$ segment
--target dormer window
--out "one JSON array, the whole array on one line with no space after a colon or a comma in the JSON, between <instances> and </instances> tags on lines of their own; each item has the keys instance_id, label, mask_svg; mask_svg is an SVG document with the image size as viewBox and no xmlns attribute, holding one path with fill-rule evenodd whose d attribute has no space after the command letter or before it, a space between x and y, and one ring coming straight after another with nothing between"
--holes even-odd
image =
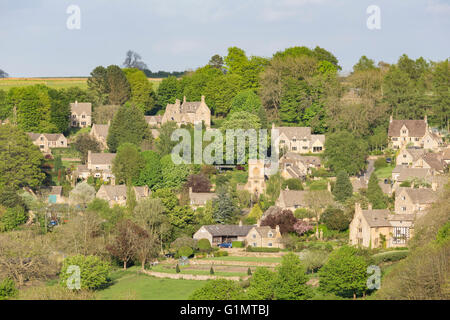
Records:
<instances>
[{"instance_id":1,"label":"dormer window","mask_svg":"<svg viewBox=\"0 0 450 320\"><path fill-rule=\"evenodd\" d=\"M269 232L271 233L268 233L268 237L271 238L273 237L273 233Z\"/></svg>"},{"instance_id":2,"label":"dormer window","mask_svg":"<svg viewBox=\"0 0 450 320\"><path fill-rule=\"evenodd\" d=\"M405 134L408 132L405 130L403 130L402 133Z\"/></svg>"}]
</instances>

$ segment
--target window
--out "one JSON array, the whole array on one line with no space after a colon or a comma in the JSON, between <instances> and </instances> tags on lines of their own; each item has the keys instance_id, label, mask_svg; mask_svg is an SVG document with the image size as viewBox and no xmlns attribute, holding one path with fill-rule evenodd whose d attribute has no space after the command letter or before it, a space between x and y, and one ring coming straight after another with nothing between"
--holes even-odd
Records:
<instances>
[{"instance_id":1,"label":"window","mask_svg":"<svg viewBox=\"0 0 450 320\"><path fill-rule=\"evenodd\" d=\"M86 122L81 122L81 125L86 125Z\"/></svg>"},{"instance_id":2,"label":"window","mask_svg":"<svg viewBox=\"0 0 450 320\"><path fill-rule=\"evenodd\" d=\"M253 247L257 247L257 244L255 243L253 243Z\"/></svg>"},{"instance_id":3,"label":"window","mask_svg":"<svg viewBox=\"0 0 450 320\"><path fill-rule=\"evenodd\" d=\"M301 147L306 150L309 148L306 146Z\"/></svg>"},{"instance_id":4,"label":"window","mask_svg":"<svg viewBox=\"0 0 450 320\"><path fill-rule=\"evenodd\" d=\"M82 115L82 118L85 119L87 117L84 115Z\"/></svg>"},{"instance_id":5,"label":"window","mask_svg":"<svg viewBox=\"0 0 450 320\"><path fill-rule=\"evenodd\" d=\"M404 201L407 199L405 198L407 197L403 196L400 198Z\"/></svg>"},{"instance_id":6,"label":"window","mask_svg":"<svg viewBox=\"0 0 450 320\"><path fill-rule=\"evenodd\" d=\"M403 130L402 133L405 134L408 132L405 130Z\"/></svg>"},{"instance_id":7,"label":"window","mask_svg":"<svg viewBox=\"0 0 450 320\"><path fill-rule=\"evenodd\" d=\"M285 140L280 140L280 144L284 144L285 142Z\"/></svg>"},{"instance_id":8,"label":"window","mask_svg":"<svg viewBox=\"0 0 450 320\"><path fill-rule=\"evenodd\" d=\"M396 244L404 244L409 238L410 232L408 227L395 227L393 233L393 243Z\"/></svg>"},{"instance_id":9,"label":"window","mask_svg":"<svg viewBox=\"0 0 450 320\"><path fill-rule=\"evenodd\" d=\"M268 243L268 246L271 247L272 247L273 244L272 243Z\"/></svg>"},{"instance_id":10,"label":"window","mask_svg":"<svg viewBox=\"0 0 450 320\"><path fill-rule=\"evenodd\" d=\"M405 154L404 153L403 158L406 158L408 156Z\"/></svg>"},{"instance_id":11,"label":"window","mask_svg":"<svg viewBox=\"0 0 450 320\"><path fill-rule=\"evenodd\" d=\"M295 151L297 150L297 147L292 147L292 150Z\"/></svg>"},{"instance_id":12,"label":"window","mask_svg":"<svg viewBox=\"0 0 450 320\"><path fill-rule=\"evenodd\" d=\"M292 142L297 142L297 140L298 139L294 138L293 137Z\"/></svg>"},{"instance_id":13,"label":"window","mask_svg":"<svg viewBox=\"0 0 450 320\"><path fill-rule=\"evenodd\" d=\"M254 234L251 236L255 239L256 238L256 234Z\"/></svg>"},{"instance_id":14,"label":"window","mask_svg":"<svg viewBox=\"0 0 450 320\"><path fill-rule=\"evenodd\" d=\"M268 237L271 238L273 237L273 235L270 231L270 233L268 233Z\"/></svg>"},{"instance_id":15,"label":"window","mask_svg":"<svg viewBox=\"0 0 450 320\"><path fill-rule=\"evenodd\" d=\"M406 207L402 207L402 211L406 211L408 209Z\"/></svg>"}]
</instances>

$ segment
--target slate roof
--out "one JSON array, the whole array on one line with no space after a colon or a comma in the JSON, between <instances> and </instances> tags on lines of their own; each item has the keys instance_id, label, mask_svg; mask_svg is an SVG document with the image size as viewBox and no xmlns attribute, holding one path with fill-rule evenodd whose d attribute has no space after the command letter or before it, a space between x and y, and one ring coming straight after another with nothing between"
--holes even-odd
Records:
<instances>
[{"instance_id":1,"label":"slate roof","mask_svg":"<svg viewBox=\"0 0 450 320\"><path fill-rule=\"evenodd\" d=\"M279 133L280 137L283 133L290 141L294 138L299 139L306 139L310 140L311 138L311 128L309 127L276 127L275 129L279 129Z\"/></svg>"},{"instance_id":2,"label":"slate roof","mask_svg":"<svg viewBox=\"0 0 450 320\"><path fill-rule=\"evenodd\" d=\"M276 234L276 230L271 228L270 226L264 226L260 227L254 227L255 230L259 233L262 238L269 238L268 236L269 232L272 232L273 236L270 238L275 238Z\"/></svg>"},{"instance_id":3,"label":"slate roof","mask_svg":"<svg viewBox=\"0 0 450 320\"><path fill-rule=\"evenodd\" d=\"M406 149L405 151L410 154L413 160L414 161L418 160L426 151L424 149L408 148L410 149Z\"/></svg>"},{"instance_id":4,"label":"slate roof","mask_svg":"<svg viewBox=\"0 0 450 320\"><path fill-rule=\"evenodd\" d=\"M443 159L446 160L450 160L450 148L448 148L444 150L443 153Z\"/></svg>"},{"instance_id":5,"label":"slate roof","mask_svg":"<svg viewBox=\"0 0 450 320\"><path fill-rule=\"evenodd\" d=\"M390 214L389 210L385 209L380 209L382 210L376 209L378 210L362 210L362 214L369 225L371 227L387 227L391 226L389 219Z\"/></svg>"},{"instance_id":6,"label":"slate roof","mask_svg":"<svg viewBox=\"0 0 450 320\"><path fill-rule=\"evenodd\" d=\"M252 225L245 225L239 226L241 225L207 225L203 227L213 236L247 236L248 232L255 226Z\"/></svg>"},{"instance_id":7,"label":"slate roof","mask_svg":"<svg viewBox=\"0 0 450 320\"><path fill-rule=\"evenodd\" d=\"M86 103L77 102L73 103L70 103L71 108L71 112L76 114L79 115L83 113L84 113L89 116L91 115L92 111L92 104L90 103Z\"/></svg>"},{"instance_id":8,"label":"slate roof","mask_svg":"<svg viewBox=\"0 0 450 320\"><path fill-rule=\"evenodd\" d=\"M200 101L196 102L183 102L180 108L181 113L195 113L199 107L200 107L201 103Z\"/></svg>"},{"instance_id":9,"label":"slate roof","mask_svg":"<svg viewBox=\"0 0 450 320\"><path fill-rule=\"evenodd\" d=\"M291 152L287 152L282 158L281 162L299 161L303 163L308 165L319 166L321 165L321 158L316 156L306 156L296 153Z\"/></svg>"},{"instance_id":10,"label":"slate roof","mask_svg":"<svg viewBox=\"0 0 450 320\"><path fill-rule=\"evenodd\" d=\"M32 141L36 141L41 135L45 136L48 141L57 141L61 136L64 137L64 135L62 134L51 134L43 133L45 134L35 133L27 133L31 139Z\"/></svg>"},{"instance_id":11,"label":"slate roof","mask_svg":"<svg viewBox=\"0 0 450 320\"><path fill-rule=\"evenodd\" d=\"M311 143L313 143L318 140L319 141L323 144L325 144L325 135L311 135Z\"/></svg>"},{"instance_id":12,"label":"slate roof","mask_svg":"<svg viewBox=\"0 0 450 320\"><path fill-rule=\"evenodd\" d=\"M90 163L94 164L103 165L108 164L112 164L113 161L116 156L116 154L114 153L91 153L90 156Z\"/></svg>"},{"instance_id":13,"label":"slate roof","mask_svg":"<svg viewBox=\"0 0 450 320\"><path fill-rule=\"evenodd\" d=\"M390 123L388 133L389 138L390 137L399 137L400 135L401 128L405 125L409 132L409 136L412 137L423 137L426 133L426 128L427 126L425 121L423 120L394 120Z\"/></svg>"},{"instance_id":14,"label":"slate roof","mask_svg":"<svg viewBox=\"0 0 450 320\"><path fill-rule=\"evenodd\" d=\"M92 131L95 131L101 137L107 138L109 129L109 125L107 124L94 124L92 127Z\"/></svg>"}]
</instances>

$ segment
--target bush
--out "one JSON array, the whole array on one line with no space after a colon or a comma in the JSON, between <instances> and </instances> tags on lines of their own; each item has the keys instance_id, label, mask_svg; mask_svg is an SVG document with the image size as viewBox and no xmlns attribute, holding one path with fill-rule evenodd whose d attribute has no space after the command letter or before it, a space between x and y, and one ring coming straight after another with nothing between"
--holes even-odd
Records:
<instances>
[{"instance_id":1,"label":"bush","mask_svg":"<svg viewBox=\"0 0 450 320\"><path fill-rule=\"evenodd\" d=\"M76 266L80 268L80 281L81 289L98 289L103 287L110 281L109 276L110 270L111 272L111 267L109 263L95 256L88 256L79 255L71 257L65 259L60 273L60 282L61 286L66 287L68 279L74 274L71 272L67 273L70 266Z\"/></svg>"},{"instance_id":2,"label":"bush","mask_svg":"<svg viewBox=\"0 0 450 320\"><path fill-rule=\"evenodd\" d=\"M221 257L228 256L228 252L226 251L217 251L213 253L214 257Z\"/></svg>"},{"instance_id":3,"label":"bush","mask_svg":"<svg viewBox=\"0 0 450 320\"><path fill-rule=\"evenodd\" d=\"M244 248L244 243L241 241L232 241L232 247L235 248Z\"/></svg>"},{"instance_id":4,"label":"bush","mask_svg":"<svg viewBox=\"0 0 450 320\"><path fill-rule=\"evenodd\" d=\"M211 245L208 239L200 239L197 243L197 245L198 249L202 252L209 252L211 249Z\"/></svg>"},{"instance_id":5,"label":"bush","mask_svg":"<svg viewBox=\"0 0 450 320\"><path fill-rule=\"evenodd\" d=\"M377 254L376 254L372 256L373 260L373 263L378 265L379 264L385 262L393 262L401 260L407 257L408 255L408 251L406 250L398 250L394 251L390 251Z\"/></svg>"},{"instance_id":6,"label":"bush","mask_svg":"<svg viewBox=\"0 0 450 320\"><path fill-rule=\"evenodd\" d=\"M321 223L324 223L327 227L329 229L333 230L342 231L346 230L349 226L349 222L343 211L339 209L335 208L329 208L325 210L321 216Z\"/></svg>"},{"instance_id":7,"label":"bush","mask_svg":"<svg viewBox=\"0 0 450 320\"><path fill-rule=\"evenodd\" d=\"M256 247L248 246L246 249L247 252L280 252L280 250L279 248L261 247Z\"/></svg>"},{"instance_id":8,"label":"bush","mask_svg":"<svg viewBox=\"0 0 450 320\"><path fill-rule=\"evenodd\" d=\"M176 273L180 273L181 271L178 263L176 266Z\"/></svg>"},{"instance_id":9,"label":"bush","mask_svg":"<svg viewBox=\"0 0 450 320\"><path fill-rule=\"evenodd\" d=\"M387 161L386 163L386 158L382 157L380 158L379 158L375 161L374 165L375 169L378 169L383 168L388 166Z\"/></svg>"},{"instance_id":10,"label":"bush","mask_svg":"<svg viewBox=\"0 0 450 320\"><path fill-rule=\"evenodd\" d=\"M0 282L0 300L7 300L7 299L15 297L18 293L18 291L13 280L8 278L7 278Z\"/></svg>"},{"instance_id":11,"label":"bush","mask_svg":"<svg viewBox=\"0 0 450 320\"><path fill-rule=\"evenodd\" d=\"M308 273L313 273L318 271L326 262L328 258L328 252L323 250L311 250L306 253L302 260L305 266Z\"/></svg>"},{"instance_id":12,"label":"bush","mask_svg":"<svg viewBox=\"0 0 450 320\"><path fill-rule=\"evenodd\" d=\"M293 178L292 178L283 182L282 187L283 190L287 188L288 186L289 190L303 190L303 186L301 180Z\"/></svg>"},{"instance_id":13,"label":"bush","mask_svg":"<svg viewBox=\"0 0 450 320\"><path fill-rule=\"evenodd\" d=\"M194 250L190 247L186 246L182 246L177 252L177 257L191 257L194 252Z\"/></svg>"}]
</instances>

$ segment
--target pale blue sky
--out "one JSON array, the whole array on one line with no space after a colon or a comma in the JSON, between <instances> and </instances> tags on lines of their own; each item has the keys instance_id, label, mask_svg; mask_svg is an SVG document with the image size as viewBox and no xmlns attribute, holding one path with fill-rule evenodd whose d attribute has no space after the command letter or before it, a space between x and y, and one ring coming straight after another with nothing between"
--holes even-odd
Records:
<instances>
[{"instance_id":1,"label":"pale blue sky","mask_svg":"<svg viewBox=\"0 0 450 320\"><path fill-rule=\"evenodd\" d=\"M450 0L186 0L0 0L0 67L14 77L55 76L87 76L96 65L122 64L127 49L137 50L152 71L193 69L207 63L212 55L218 53L224 56L229 45L241 47L250 55L270 56L275 52L291 46L304 45L311 47L318 45L334 53L345 71L350 70L362 54L378 61L395 62L401 54L405 53L414 58L421 56L433 60L442 60L450 57ZM67 15L66 10L73 3L81 8L81 30L68 30L66 26ZM367 7L373 4L381 8L381 30L370 30L366 27Z\"/></svg>"}]
</instances>

